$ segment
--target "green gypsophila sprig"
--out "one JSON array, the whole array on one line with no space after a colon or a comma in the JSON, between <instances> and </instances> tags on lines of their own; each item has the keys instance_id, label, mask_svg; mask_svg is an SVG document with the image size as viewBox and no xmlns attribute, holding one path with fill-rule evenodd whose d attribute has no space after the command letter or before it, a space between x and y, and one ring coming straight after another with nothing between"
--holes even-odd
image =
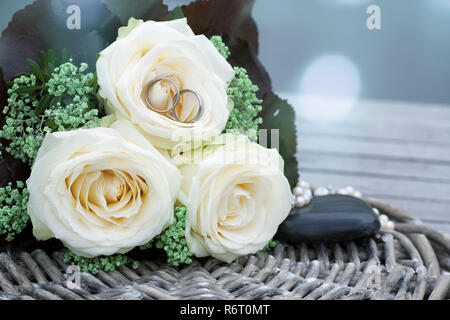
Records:
<instances>
[{"instance_id":1,"label":"green gypsophila sprig","mask_svg":"<svg viewBox=\"0 0 450 320\"><path fill-rule=\"evenodd\" d=\"M28 223L30 218L27 212L27 205L29 196L28 191L23 182L17 180L15 188L11 182L6 187L0 188L0 236L8 241L12 241L17 234L21 233Z\"/></svg>"},{"instance_id":2,"label":"green gypsophila sprig","mask_svg":"<svg viewBox=\"0 0 450 320\"><path fill-rule=\"evenodd\" d=\"M15 158L32 165L38 151L47 132L64 131L75 129L96 127L100 125L98 114L96 94L98 89L95 73L87 73L88 65L83 62L78 68L70 58L67 62L60 63L55 57L53 51L49 50L48 54L41 52L41 66L28 58L27 62L33 73L19 75L13 80L8 91L8 105L4 107L3 112L6 116L5 124L0 132L0 137L10 141L4 149Z\"/></svg>"},{"instance_id":3,"label":"green gypsophila sprig","mask_svg":"<svg viewBox=\"0 0 450 320\"><path fill-rule=\"evenodd\" d=\"M258 128L262 122L262 118L257 116L262 109L262 100L257 98L256 93L259 89L249 78L245 69L241 67L234 67L235 75L230 84L227 90L227 94L233 99L234 107L230 114L226 127L228 132L239 134L246 134L250 140L255 141L257 140Z\"/></svg>"},{"instance_id":4,"label":"green gypsophila sprig","mask_svg":"<svg viewBox=\"0 0 450 320\"><path fill-rule=\"evenodd\" d=\"M227 45L223 42L222 37L218 35L215 35L211 37L210 40L216 48L221 55L226 59L230 56L230 51Z\"/></svg>"},{"instance_id":5,"label":"green gypsophila sprig","mask_svg":"<svg viewBox=\"0 0 450 320\"><path fill-rule=\"evenodd\" d=\"M53 131L65 131L80 128L90 128L99 126L98 109L92 107L91 100L91 95L95 92L94 73L83 74L88 68L87 63L81 63L80 67L76 66L70 61L61 65L55 69L48 83L48 92L54 102L44 113L48 120L45 124Z\"/></svg>"},{"instance_id":6,"label":"green gypsophila sprig","mask_svg":"<svg viewBox=\"0 0 450 320\"><path fill-rule=\"evenodd\" d=\"M266 246L261 250L263 251L269 251L276 246L279 242L280 241L275 240L271 239L273 240L270 240Z\"/></svg>"},{"instance_id":7,"label":"green gypsophila sprig","mask_svg":"<svg viewBox=\"0 0 450 320\"><path fill-rule=\"evenodd\" d=\"M226 127L227 132L238 134L244 134L248 136L250 140L255 141L257 140L258 128L262 122L262 118L257 115L262 109L262 100L257 98L256 93L259 89L250 79L245 68L239 67L234 67L235 74L229 85L227 92L228 96L233 100L234 107L230 114ZM230 50L222 40L221 36L211 36L211 41L221 55L227 59L230 54Z\"/></svg>"},{"instance_id":8,"label":"green gypsophila sprig","mask_svg":"<svg viewBox=\"0 0 450 320\"><path fill-rule=\"evenodd\" d=\"M69 250L64 252L64 262L70 264L78 266L82 272L88 272L92 274L96 274L100 271L113 271L117 268L124 265L130 266L131 268L136 269L139 267L139 263L122 254L117 254L109 256L101 256L90 258L82 257L76 254Z\"/></svg>"},{"instance_id":9,"label":"green gypsophila sprig","mask_svg":"<svg viewBox=\"0 0 450 320\"><path fill-rule=\"evenodd\" d=\"M31 164L36 155L45 134L44 129L44 119L35 115L34 110L37 106L39 102L36 97L32 92L19 91L18 89L26 87L31 88L36 86L36 75L23 75L14 79L11 87L8 91L9 96L8 101L8 105L4 107L3 112L6 116L5 124L0 132L0 137L10 141L5 150L15 158L22 160L23 162Z\"/></svg>"},{"instance_id":10,"label":"green gypsophila sprig","mask_svg":"<svg viewBox=\"0 0 450 320\"><path fill-rule=\"evenodd\" d=\"M159 235L146 244L140 247L142 250L154 247L160 249L164 249L167 255L167 262L175 266L179 266L181 264L190 264L192 261L191 257L193 255L189 248L185 237L186 215L187 210L185 206L175 207L174 214L174 220L172 224Z\"/></svg>"}]
</instances>

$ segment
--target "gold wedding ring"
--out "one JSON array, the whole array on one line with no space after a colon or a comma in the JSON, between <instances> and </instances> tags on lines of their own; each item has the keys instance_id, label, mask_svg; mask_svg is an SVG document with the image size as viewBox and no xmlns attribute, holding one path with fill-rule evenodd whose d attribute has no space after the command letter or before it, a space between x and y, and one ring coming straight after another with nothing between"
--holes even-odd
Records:
<instances>
[{"instance_id":1,"label":"gold wedding ring","mask_svg":"<svg viewBox=\"0 0 450 320\"><path fill-rule=\"evenodd\" d=\"M200 95L196 91L189 89L185 89L181 90L176 82L168 78L162 77L151 80L148 84L146 88L145 95L146 102L150 109L158 113L168 115L170 119L183 123L193 123L199 119L202 113L203 109L203 102ZM164 110L157 109L150 103L149 94L151 87L155 84L161 81L165 81L169 83L176 89L176 93L173 97L171 101L171 105L168 109ZM181 96L186 93L191 93L197 98L199 105L198 110L195 116L189 121L182 121L178 118L176 114L175 109L179 103Z\"/></svg>"}]
</instances>

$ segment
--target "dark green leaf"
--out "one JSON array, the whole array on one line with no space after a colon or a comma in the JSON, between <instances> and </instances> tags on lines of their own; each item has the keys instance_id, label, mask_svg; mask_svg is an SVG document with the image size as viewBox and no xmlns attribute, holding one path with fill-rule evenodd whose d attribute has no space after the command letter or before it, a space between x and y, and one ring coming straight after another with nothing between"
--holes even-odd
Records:
<instances>
[{"instance_id":1,"label":"dark green leaf","mask_svg":"<svg viewBox=\"0 0 450 320\"><path fill-rule=\"evenodd\" d=\"M40 58L41 68L44 74L47 74L48 72L48 60L47 55L45 51L41 51L40 54Z\"/></svg>"},{"instance_id":2,"label":"dark green leaf","mask_svg":"<svg viewBox=\"0 0 450 320\"><path fill-rule=\"evenodd\" d=\"M64 63L69 61L69 56L66 48L63 48L62 55L61 63Z\"/></svg>"},{"instance_id":3,"label":"dark green leaf","mask_svg":"<svg viewBox=\"0 0 450 320\"><path fill-rule=\"evenodd\" d=\"M61 100L61 102L64 103L62 104L66 106L73 103L74 102L73 97L67 96L65 98L64 96Z\"/></svg>"},{"instance_id":4,"label":"dark green leaf","mask_svg":"<svg viewBox=\"0 0 450 320\"><path fill-rule=\"evenodd\" d=\"M48 59L49 63L53 65L54 67L57 63L54 51L53 49L49 49L48 52Z\"/></svg>"},{"instance_id":5,"label":"dark green leaf","mask_svg":"<svg viewBox=\"0 0 450 320\"><path fill-rule=\"evenodd\" d=\"M65 47L68 52L74 59L75 63L87 62L92 70L95 66L96 54L102 50L106 42L112 40L112 34L117 35L117 29L122 24L112 14L100 0L95 1L75 0L59 0L55 1L45 0L37 0L30 5L15 13L7 28L3 31L0 41L0 66L4 69L5 79L10 79L18 73L27 70L26 57L37 61L41 50L53 49L48 54L49 69L56 67L57 63L54 52L60 54ZM71 5L76 5L80 7L81 13L81 29L69 29L66 23L70 15L65 10ZM110 21L114 21L107 28L106 39L103 28ZM62 10L55 10L55 3L61 6Z\"/></svg>"},{"instance_id":6,"label":"dark green leaf","mask_svg":"<svg viewBox=\"0 0 450 320\"><path fill-rule=\"evenodd\" d=\"M158 20L162 17L168 14L168 10L166 5L164 5L162 0L129 0L125 1L121 0L101 0L105 4L108 9L119 18L122 25L128 25L128 20L132 17L136 19L143 19L144 21L151 20Z\"/></svg>"},{"instance_id":7,"label":"dark green leaf","mask_svg":"<svg viewBox=\"0 0 450 320\"><path fill-rule=\"evenodd\" d=\"M56 107L59 102L60 104L62 100L62 96L57 96L59 97L52 97L50 101L49 106L54 107Z\"/></svg>"},{"instance_id":8,"label":"dark green leaf","mask_svg":"<svg viewBox=\"0 0 450 320\"><path fill-rule=\"evenodd\" d=\"M263 119L262 127L269 129L280 129L280 137L284 138L286 142L286 145L290 151L294 154L296 153L296 131L294 123L295 121L295 113L291 105L287 101L282 99L275 94L271 93L266 96L263 102L263 109L260 115Z\"/></svg>"},{"instance_id":9,"label":"dark green leaf","mask_svg":"<svg viewBox=\"0 0 450 320\"><path fill-rule=\"evenodd\" d=\"M25 87L20 87L14 90L15 93L20 94L26 94L35 92L42 89L42 86L23 86Z\"/></svg>"},{"instance_id":10,"label":"dark green leaf","mask_svg":"<svg viewBox=\"0 0 450 320\"><path fill-rule=\"evenodd\" d=\"M180 6L178 6L169 12L169 13L172 20L181 19L179 18L184 18L184 15L182 10Z\"/></svg>"},{"instance_id":11,"label":"dark green leaf","mask_svg":"<svg viewBox=\"0 0 450 320\"><path fill-rule=\"evenodd\" d=\"M49 94L45 94L40 100L35 110L35 114L37 115L41 115L49 105L49 104L51 97Z\"/></svg>"},{"instance_id":12,"label":"dark green leaf","mask_svg":"<svg viewBox=\"0 0 450 320\"><path fill-rule=\"evenodd\" d=\"M279 129L279 151L285 162L285 173L291 185L294 186L298 180L298 165L296 157L296 138L295 115L293 108L284 100L280 99L277 95L270 93L265 97L261 114L263 121L262 128L268 129L268 144L269 148L273 144L270 140L270 129Z\"/></svg>"},{"instance_id":13,"label":"dark green leaf","mask_svg":"<svg viewBox=\"0 0 450 320\"><path fill-rule=\"evenodd\" d=\"M45 78L43 73L40 67L36 62L31 59L27 58L26 61L27 64L30 68L39 81L41 81L41 83L45 83Z\"/></svg>"},{"instance_id":14,"label":"dark green leaf","mask_svg":"<svg viewBox=\"0 0 450 320\"><path fill-rule=\"evenodd\" d=\"M98 78L96 70L93 74L94 74L94 76L92 80L93 90L93 94L96 94L98 90Z\"/></svg>"},{"instance_id":15,"label":"dark green leaf","mask_svg":"<svg viewBox=\"0 0 450 320\"><path fill-rule=\"evenodd\" d=\"M0 41L0 65L3 69L6 81L12 79L16 74L28 70L24 59L29 58L37 61L41 50L53 49L58 55L65 48L76 64L87 62L91 70L95 69L97 54L104 49L107 43L111 43L116 40L118 28L127 23L130 16L147 20L152 19L157 20L168 13L167 6L163 5L161 0L98 0L94 1L78 0L38 0L15 13L7 28L3 31ZM81 29L69 29L66 24L70 15L65 10L71 5L76 5L80 7L81 13ZM49 71L58 65L53 55L50 51L48 55Z\"/></svg>"},{"instance_id":16,"label":"dark green leaf","mask_svg":"<svg viewBox=\"0 0 450 320\"><path fill-rule=\"evenodd\" d=\"M53 130L57 130L58 128L55 121L52 119L50 119L45 122L45 126L51 128Z\"/></svg>"},{"instance_id":17,"label":"dark green leaf","mask_svg":"<svg viewBox=\"0 0 450 320\"><path fill-rule=\"evenodd\" d=\"M3 112L3 108L8 104L7 99L8 101L8 95L7 90L8 92L8 87L4 79L3 75L3 71L0 67L0 129L2 128L5 123L6 116ZM4 148L3 144L6 142L2 139L0 139L0 145L1 143L0 149L3 154L4 152Z\"/></svg>"},{"instance_id":18,"label":"dark green leaf","mask_svg":"<svg viewBox=\"0 0 450 320\"><path fill-rule=\"evenodd\" d=\"M299 179L298 161L295 154L290 151L287 147L287 143L283 137L280 137L279 144L279 152L282 156L284 161L284 173L289 182L291 188L294 188L297 183Z\"/></svg>"}]
</instances>

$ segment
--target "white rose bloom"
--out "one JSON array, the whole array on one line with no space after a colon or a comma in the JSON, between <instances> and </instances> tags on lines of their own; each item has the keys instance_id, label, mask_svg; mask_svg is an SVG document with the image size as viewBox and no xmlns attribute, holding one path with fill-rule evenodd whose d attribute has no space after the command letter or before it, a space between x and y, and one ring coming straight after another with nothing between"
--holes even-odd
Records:
<instances>
[{"instance_id":1,"label":"white rose bloom","mask_svg":"<svg viewBox=\"0 0 450 320\"><path fill-rule=\"evenodd\" d=\"M47 134L40 149L27 184L30 195L28 206L28 210L33 226L33 234L40 240L46 240L53 237L59 239L76 254L87 257L127 252L136 246L143 245L161 232L172 221L174 204L179 188L181 177L178 169L146 140L140 136L131 124L124 122L117 122L110 128L81 129L72 131Z\"/></svg>"},{"instance_id":2,"label":"white rose bloom","mask_svg":"<svg viewBox=\"0 0 450 320\"><path fill-rule=\"evenodd\" d=\"M130 19L128 27L119 28L119 36L117 40L101 52L96 66L101 97L106 100L105 110L110 114L114 113L119 118L124 118L130 121L157 147L170 150L176 143L175 138L182 136L192 135L218 136L225 127L233 104L226 94L226 89L234 74L232 67L219 53L211 42L203 35L195 35L188 25L186 18L165 22L146 21ZM173 83L162 81L154 83L149 91L149 100L153 107L163 110L169 109L172 99L176 92L173 82L181 89L195 90L203 101L203 110L199 119L189 123L197 115L199 104L193 93L183 94L175 111L180 122L172 119L166 115L152 110L146 100L146 87L152 81L163 77L169 78Z\"/></svg>"},{"instance_id":3,"label":"white rose bloom","mask_svg":"<svg viewBox=\"0 0 450 320\"><path fill-rule=\"evenodd\" d=\"M182 177L179 200L187 206L186 237L191 250L197 257L201 257L210 255L218 259L229 262L242 255L254 253L264 248L275 234L280 224L290 213L292 197L290 186L283 172L283 160L275 149L268 149L250 141L245 137L241 136L237 139L231 135L223 135L219 137L225 139L226 143L222 145L212 144L207 147L200 153L194 154L192 158L188 159L184 156L176 157Z\"/></svg>"}]
</instances>

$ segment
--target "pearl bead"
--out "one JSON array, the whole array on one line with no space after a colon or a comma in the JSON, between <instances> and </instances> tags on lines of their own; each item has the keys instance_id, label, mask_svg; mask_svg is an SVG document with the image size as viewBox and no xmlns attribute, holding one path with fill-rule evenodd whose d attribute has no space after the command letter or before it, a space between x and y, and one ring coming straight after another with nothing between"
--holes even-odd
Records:
<instances>
[{"instance_id":1,"label":"pearl bead","mask_svg":"<svg viewBox=\"0 0 450 320\"><path fill-rule=\"evenodd\" d=\"M378 209L377 208L373 208L374 213L377 215L379 215L380 214Z\"/></svg>"},{"instance_id":2,"label":"pearl bead","mask_svg":"<svg viewBox=\"0 0 450 320\"><path fill-rule=\"evenodd\" d=\"M309 189L310 187L309 183L305 181L303 181L303 180L299 182L299 186L305 189Z\"/></svg>"},{"instance_id":3,"label":"pearl bead","mask_svg":"<svg viewBox=\"0 0 450 320\"><path fill-rule=\"evenodd\" d=\"M339 194L344 195L348 195L353 196L359 198L363 197L362 196L361 192L358 191L353 188L354 187L349 186L347 187L338 189L337 192Z\"/></svg>"},{"instance_id":4,"label":"pearl bead","mask_svg":"<svg viewBox=\"0 0 450 320\"><path fill-rule=\"evenodd\" d=\"M304 195L303 195L305 199L308 199L308 203L310 201L312 197L312 193L311 189L307 189L304 191Z\"/></svg>"},{"instance_id":5,"label":"pearl bead","mask_svg":"<svg viewBox=\"0 0 450 320\"><path fill-rule=\"evenodd\" d=\"M389 221L389 219L386 215L382 214L379 216L380 223L381 222L383 224L384 224Z\"/></svg>"},{"instance_id":6,"label":"pearl bead","mask_svg":"<svg viewBox=\"0 0 450 320\"><path fill-rule=\"evenodd\" d=\"M386 222L385 226L386 228L391 230L395 229L395 225L393 221L390 221Z\"/></svg>"},{"instance_id":7,"label":"pearl bead","mask_svg":"<svg viewBox=\"0 0 450 320\"><path fill-rule=\"evenodd\" d=\"M298 207L303 207L305 204L305 199L303 197L299 196L298 196L295 201L295 205Z\"/></svg>"},{"instance_id":8,"label":"pearl bead","mask_svg":"<svg viewBox=\"0 0 450 320\"><path fill-rule=\"evenodd\" d=\"M354 187L348 186L347 187L343 189L349 194L353 194L355 190L352 188Z\"/></svg>"},{"instance_id":9,"label":"pearl bead","mask_svg":"<svg viewBox=\"0 0 450 320\"><path fill-rule=\"evenodd\" d=\"M322 196L327 195L329 194L329 190L327 188L321 187L319 187L314 190L314 195L317 196Z\"/></svg>"},{"instance_id":10,"label":"pearl bead","mask_svg":"<svg viewBox=\"0 0 450 320\"><path fill-rule=\"evenodd\" d=\"M299 195L303 195L304 193L304 189L301 187L298 186L294 188L293 191L294 195L299 196Z\"/></svg>"}]
</instances>

